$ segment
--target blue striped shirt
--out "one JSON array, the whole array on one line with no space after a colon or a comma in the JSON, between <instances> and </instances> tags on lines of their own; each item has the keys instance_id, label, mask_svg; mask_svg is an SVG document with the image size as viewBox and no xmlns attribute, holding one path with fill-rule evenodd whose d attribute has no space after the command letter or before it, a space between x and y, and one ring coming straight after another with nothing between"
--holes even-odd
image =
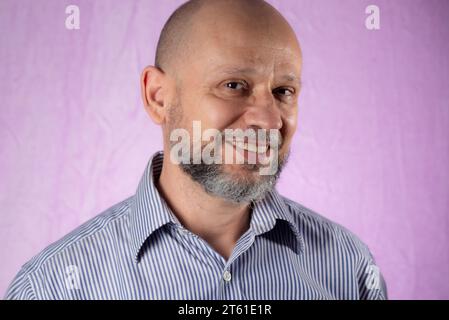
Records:
<instances>
[{"instance_id":1,"label":"blue striped shirt","mask_svg":"<svg viewBox=\"0 0 449 320\"><path fill-rule=\"evenodd\" d=\"M204 240L183 227L154 186L162 168L163 152L158 152L150 159L135 195L115 205L82 225L58 241L49 246L23 266L7 290L5 299L217 299L230 300L253 299L387 299L386 285L367 246L348 230L299 204L281 196L275 191L270 192L264 199L254 204L251 213L250 228L241 236L227 261Z\"/></svg>"}]
</instances>

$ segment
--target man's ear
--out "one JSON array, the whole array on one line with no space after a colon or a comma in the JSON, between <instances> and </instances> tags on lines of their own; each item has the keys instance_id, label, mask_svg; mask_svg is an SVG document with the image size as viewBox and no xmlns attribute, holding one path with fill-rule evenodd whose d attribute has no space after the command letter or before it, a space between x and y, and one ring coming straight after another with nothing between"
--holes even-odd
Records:
<instances>
[{"instance_id":1,"label":"man's ear","mask_svg":"<svg viewBox=\"0 0 449 320\"><path fill-rule=\"evenodd\" d=\"M160 124L164 123L166 115L166 111L164 107L164 85L165 75L160 69L153 66L147 66L143 71L141 77L141 91L145 109L152 119L156 124Z\"/></svg>"}]
</instances>

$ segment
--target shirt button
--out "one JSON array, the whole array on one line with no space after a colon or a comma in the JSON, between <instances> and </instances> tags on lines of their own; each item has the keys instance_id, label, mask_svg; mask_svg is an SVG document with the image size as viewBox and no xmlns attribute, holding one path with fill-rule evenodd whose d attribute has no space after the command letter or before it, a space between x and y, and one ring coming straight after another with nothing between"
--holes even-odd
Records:
<instances>
[{"instance_id":1,"label":"shirt button","mask_svg":"<svg viewBox=\"0 0 449 320\"><path fill-rule=\"evenodd\" d=\"M179 226L178 231L182 236L184 236L188 235L189 231L186 229L182 227L180 227Z\"/></svg>"},{"instance_id":2,"label":"shirt button","mask_svg":"<svg viewBox=\"0 0 449 320\"><path fill-rule=\"evenodd\" d=\"M231 279L231 274L227 269L223 274L223 279L227 282L229 282Z\"/></svg>"}]
</instances>

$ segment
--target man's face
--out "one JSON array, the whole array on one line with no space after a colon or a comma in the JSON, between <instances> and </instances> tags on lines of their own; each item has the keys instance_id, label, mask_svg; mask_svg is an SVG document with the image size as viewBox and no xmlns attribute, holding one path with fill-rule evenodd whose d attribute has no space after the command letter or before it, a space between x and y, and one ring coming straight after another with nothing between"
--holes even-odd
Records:
<instances>
[{"instance_id":1,"label":"man's face","mask_svg":"<svg viewBox=\"0 0 449 320\"><path fill-rule=\"evenodd\" d=\"M178 95L171 110L168 125L168 129L183 128L192 134L192 121L201 121L201 130L216 129L224 133L224 129L274 129L279 130L281 144L277 150L279 157L279 170L274 177L261 176L258 169L260 165L225 164L213 165L215 171L228 181L256 186L264 183L273 186L289 152L291 141L297 126L298 98L300 88L301 54L299 47L291 35L283 33L283 28L270 26L269 33L261 32L260 28L248 28L248 25L234 24L226 24L225 32L220 31L219 27L194 30L195 38L192 42L184 61L179 63L178 84ZM191 167L184 171L194 175L200 165L196 165L196 170ZM229 152L225 148L235 148L224 142L221 153ZM267 156L274 151L269 148L266 152ZM251 200L251 196L242 200ZM165 139L169 139L169 132ZM244 151L246 157L249 152Z\"/></svg>"}]
</instances>

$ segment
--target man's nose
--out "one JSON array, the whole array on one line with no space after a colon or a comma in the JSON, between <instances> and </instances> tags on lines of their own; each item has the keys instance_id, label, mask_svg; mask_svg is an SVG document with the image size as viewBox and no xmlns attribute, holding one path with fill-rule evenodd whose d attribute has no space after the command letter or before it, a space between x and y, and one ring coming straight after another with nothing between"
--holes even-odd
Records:
<instances>
[{"instance_id":1,"label":"man's nose","mask_svg":"<svg viewBox=\"0 0 449 320\"><path fill-rule=\"evenodd\" d=\"M281 113L279 107L276 102L276 100L271 91L269 92L260 92L253 94L252 101L246 109L246 111L244 115L244 119L247 127L258 127L264 129L275 129L280 130L283 124L282 122Z\"/></svg>"}]
</instances>

